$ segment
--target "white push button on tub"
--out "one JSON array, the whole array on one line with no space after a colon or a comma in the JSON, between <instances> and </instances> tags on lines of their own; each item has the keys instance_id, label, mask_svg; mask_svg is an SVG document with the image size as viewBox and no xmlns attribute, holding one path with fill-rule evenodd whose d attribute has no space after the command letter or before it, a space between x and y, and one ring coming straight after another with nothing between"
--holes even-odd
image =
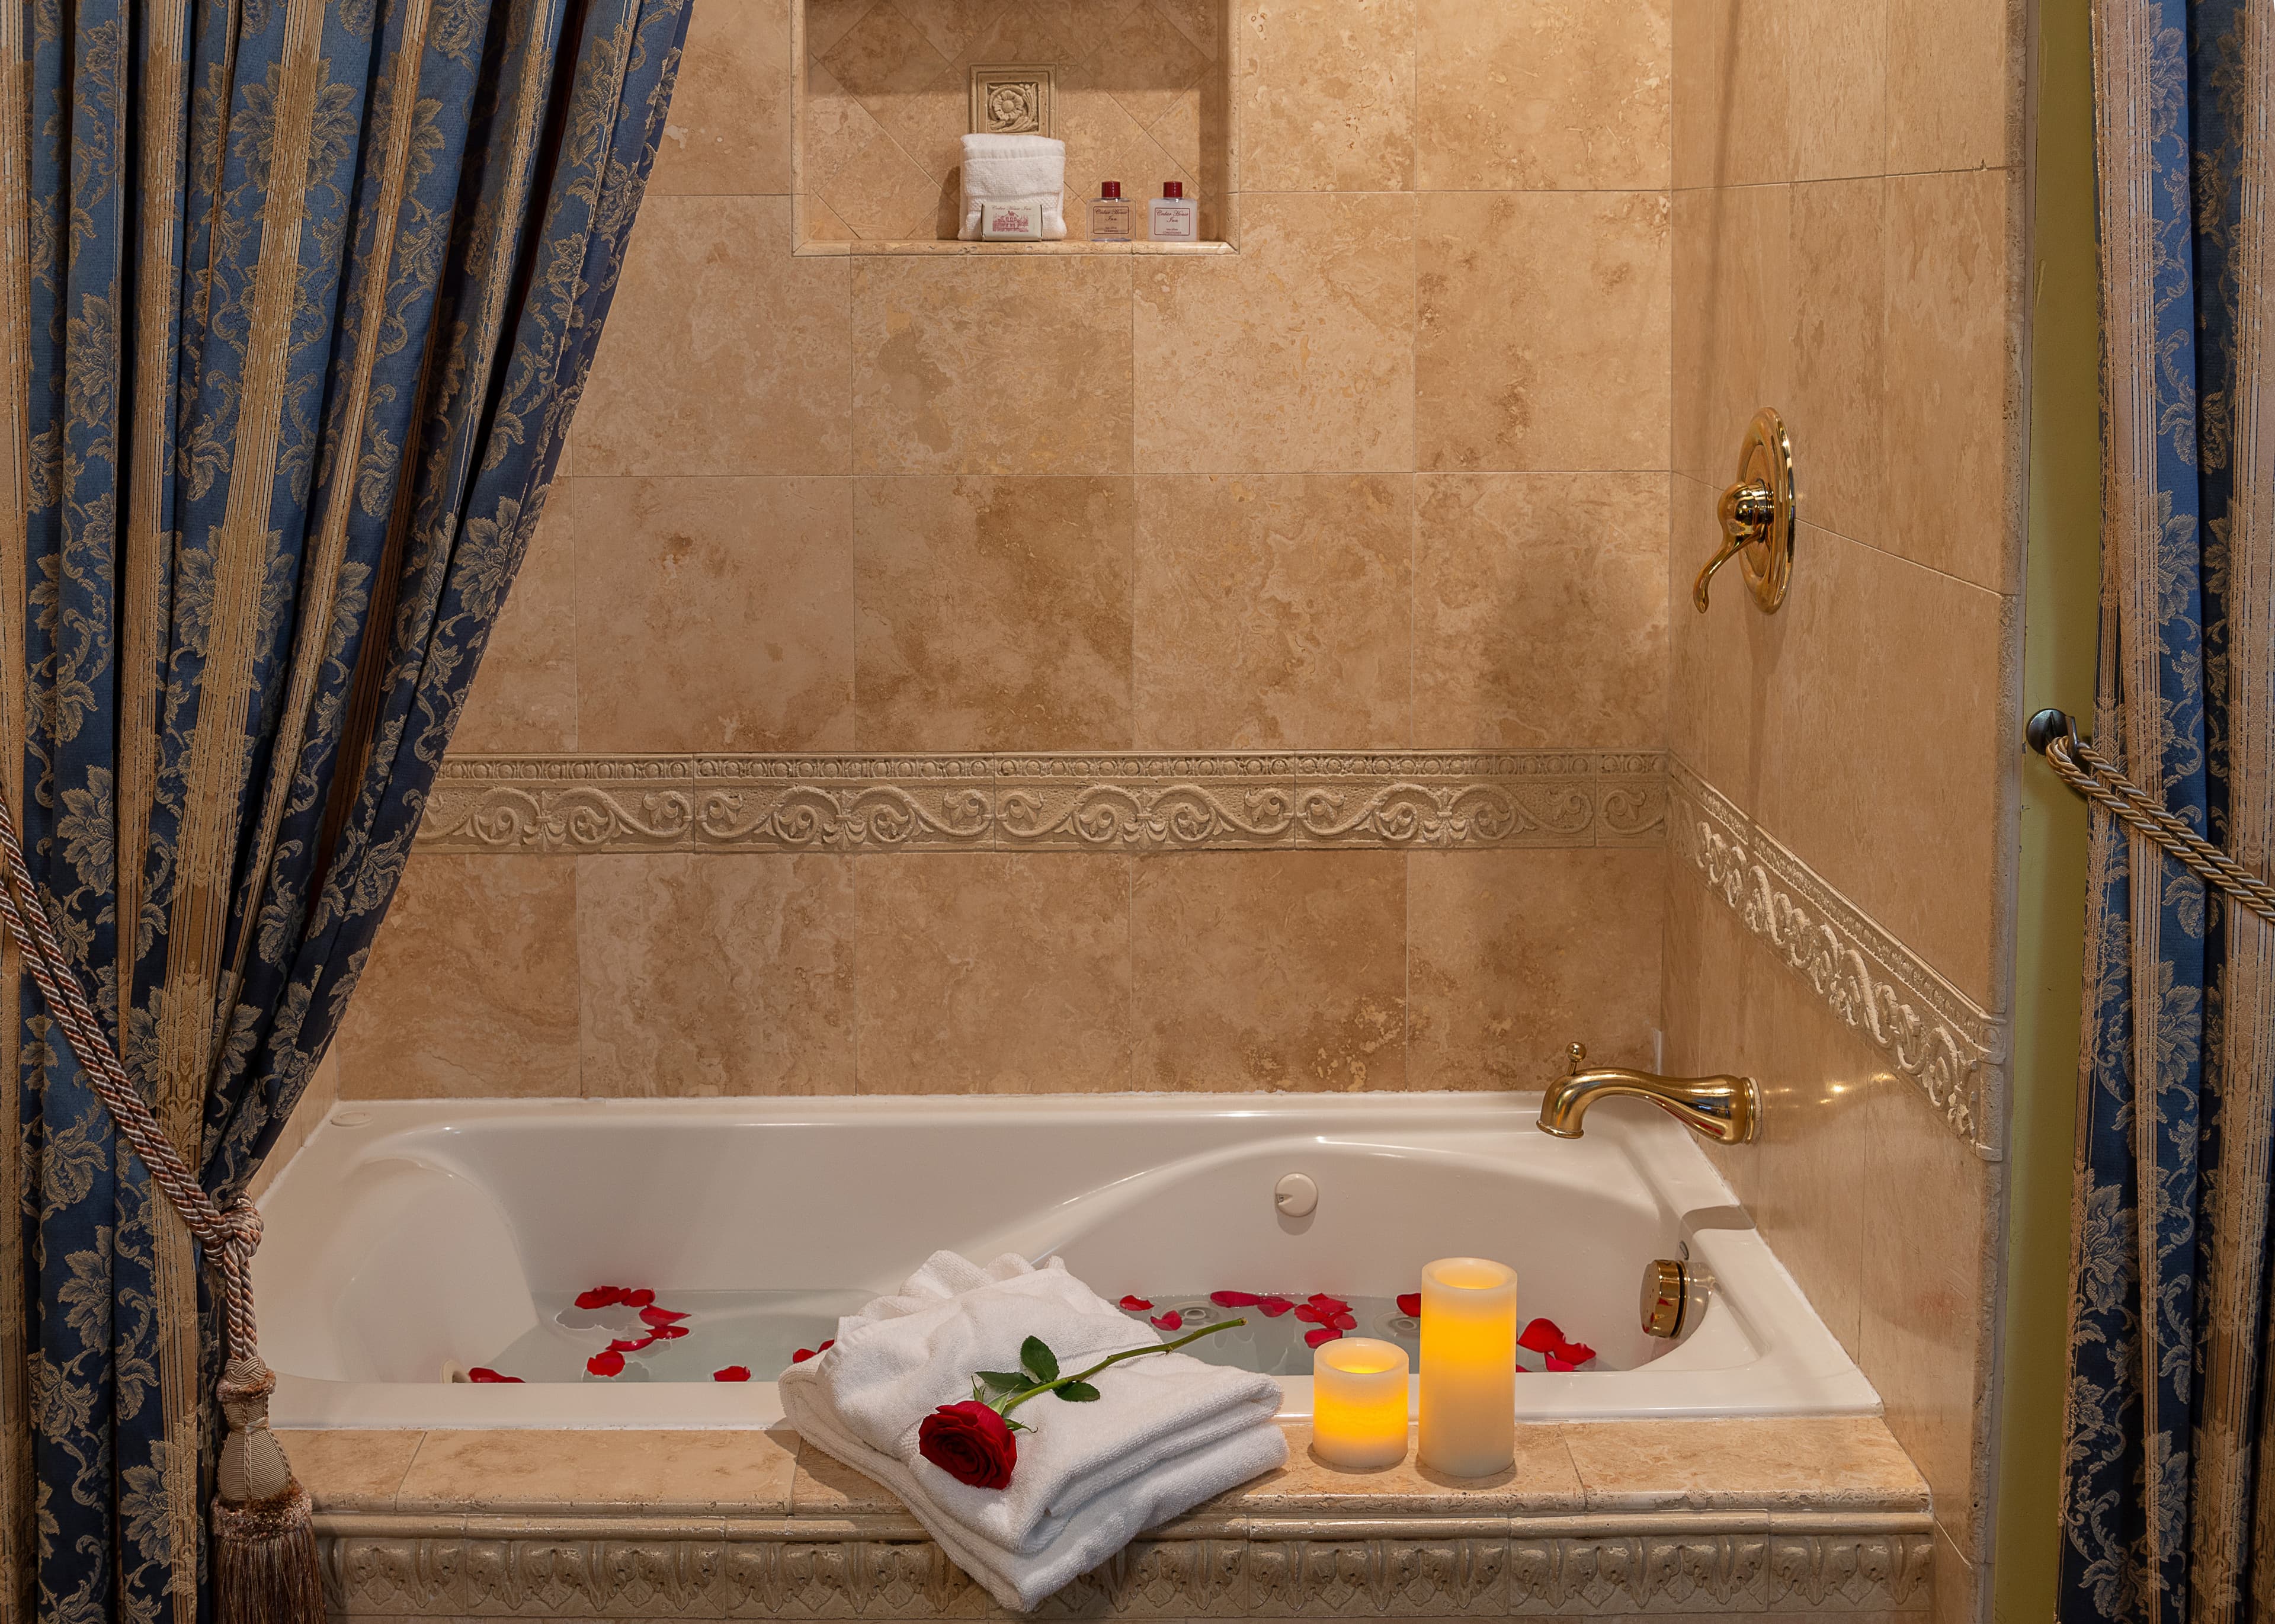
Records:
<instances>
[{"instance_id":1,"label":"white push button on tub","mask_svg":"<svg viewBox=\"0 0 2275 1624\"><path fill-rule=\"evenodd\" d=\"M1274 1197L1276 1208L1283 1216L1299 1218L1310 1215L1317 1207L1319 1196L1317 1184L1310 1176L1298 1173L1291 1173L1282 1176L1275 1185Z\"/></svg>"}]
</instances>

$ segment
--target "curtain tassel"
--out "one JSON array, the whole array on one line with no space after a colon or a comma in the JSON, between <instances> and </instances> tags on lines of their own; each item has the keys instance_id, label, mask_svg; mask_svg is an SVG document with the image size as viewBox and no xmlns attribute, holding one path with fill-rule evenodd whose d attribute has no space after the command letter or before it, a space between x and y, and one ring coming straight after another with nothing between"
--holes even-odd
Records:
<instances>
[{"instance_id":1,"label":"curtain tassel","mask_svg":"<svg viewBox=\"0 0 2275 1624\"><path fill-rule=\"evenodd\" d=\"M284 1451L268 1424L268 1406L276 1378L257 1357L230 1359L216 1391L229 1428L220 1454L216 1497L212 1510L215 1613L228 1624L309 1624L325 1613L311 1496L293 1477Z\"/></svg>"}]
</instances>

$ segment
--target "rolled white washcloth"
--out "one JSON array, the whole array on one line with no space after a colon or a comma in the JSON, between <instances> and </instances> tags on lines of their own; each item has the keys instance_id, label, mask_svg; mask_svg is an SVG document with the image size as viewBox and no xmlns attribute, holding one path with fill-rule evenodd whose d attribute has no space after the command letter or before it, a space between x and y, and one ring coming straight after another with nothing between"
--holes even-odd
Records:
<instances>
[{"instance_id":1,"label":"rolled white washcloth","mask_svg":"<svg viewBox=\"0 0 2275 1624\"><path fill-rule=\"evenodd\" d=\"M1065 144L1054 139L1032 135L967 134L962 138L963 216L958 234L960 240L980 240L984 209L990 204L1034 207L1041 211L1040 240L1061 240L1067 235L1063 210Z\"/></svg>"}]
</instances>

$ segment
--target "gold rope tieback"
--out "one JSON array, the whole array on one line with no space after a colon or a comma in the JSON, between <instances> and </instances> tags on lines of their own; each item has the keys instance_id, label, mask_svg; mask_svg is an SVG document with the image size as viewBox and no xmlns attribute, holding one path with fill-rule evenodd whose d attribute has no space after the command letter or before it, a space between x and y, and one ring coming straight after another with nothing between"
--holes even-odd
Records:
<instances>
[{"instance_id":1,"label":"gold rope tieback","mask_svg":"<svg viewBox=\"0 0 2275 1624\"><path fill-rule=\"evenodd\" d=\"M310 1501L268 1424L268 1402L276 1379L260 1357L250 1266L261 1234L258 1212L242 1195L224 1208L216 1205L179 1156L127 1075L83 993L77 972L61 951L26 864L4 797L0 797L0 850L6 868L0 883L0 918L19 944L42 996L117 1127L222 1277L227 1356L216 1394L227 1421L214 1509L215 1612L223 1624L322 1624L324 1608Z\"/></svg>"},{"instance_id":2,"label":"gold rope tieback","mask_svg":"<svg viewBox=\"0 0 2275 1624\"><path fill-rule=\"evenodd\" d=\"M2033 714L2027 725L2027 741L2074 789L2159 847L2205 882L2270 925L2275 925L2275 888L2198 835L2182 820L2159 804L2080 737L2074 721L2063 711L2050 708Z\"/></svg>"}]
</instances>

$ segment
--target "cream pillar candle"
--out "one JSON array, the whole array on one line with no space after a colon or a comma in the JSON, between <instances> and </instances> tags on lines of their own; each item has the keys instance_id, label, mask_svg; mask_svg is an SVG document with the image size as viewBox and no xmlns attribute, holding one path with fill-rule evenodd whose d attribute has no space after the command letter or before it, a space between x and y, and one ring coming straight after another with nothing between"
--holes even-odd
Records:
<instances>
[{"instance_id":1,"label":"cream pillar candle","mask_svg":"<svg viewBox=\"0 0 2275 1624\"><path fill-rule=\"evenodd\" d=\"M1410 1362L1404 1349L1393 1342L1373 1339L1345 1337L1322 1344L1314 1353L1314 1403L1312 1451L1324 1463L1349 1469L1375 1469L1396 1464L1405 1457L1408 1438Z\"/></svg>"},{"instance_id":2,"label":"cream pillar candle","mask_svg":"<svg viewBox=\"0 0 2275 1624\"><path fill-rule=\"evenodd\" d=\"M1513 1463L1517 1276L1507 1266L1479 1258L1458 1258L1433 1261L1423 1270L1421 1292L1419 1456L1422 1463L1454 1477L1481 1477L1503 1470Z\"/></svg>"}]
</instances>

